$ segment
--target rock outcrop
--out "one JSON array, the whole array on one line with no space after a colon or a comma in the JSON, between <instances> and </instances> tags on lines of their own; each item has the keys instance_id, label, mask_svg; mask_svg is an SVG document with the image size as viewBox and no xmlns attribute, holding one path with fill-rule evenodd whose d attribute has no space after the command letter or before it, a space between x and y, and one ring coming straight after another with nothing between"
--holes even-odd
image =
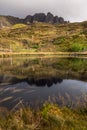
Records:
<instances>
[{"instance_id":1,"label":"rock outcrop","mask_svg":"<svg viewBox=\"0 0 87 130\"><path fill-rule=\"evenodd\" d=\"M33 21L44 22L46 18L46 15L43 13L36 13L33 17Z\"/></svg>"},{"instance_id":2,"label":"rock outcrop","mask_svg":"<svg viewBox=\"0 0 87 130\"><path fill-rule=\"evenodd\" d=\"M50 23L54 23L54 18L53 14L51 14L50 12L48 13L47 14L45 22Z\"/></svg>"},{"instance_id":3,"label":"rock outcrop","mask_svg":"<svg viewBox=\"0 0 87 130\"><path fill-rule=\"evenodd\" d=\"M61 24L65 23L64 19L61 17L55 16L49 12L48 12L46 16L44 13L37 13L33 15L34 16L29 15L24 19L24 23L29 23L38 22L42 22L54 24L57 23Z\"/></svg>"},{"instance_id":4,"label":"rock outcrop","mask_svg":"<svg viewBox=\"0 0 87 130\"><path fill-rule=\"evenodd\" d=\"M54 23L63 24L67 22L65 21L64 20L62 17L55 16L49 12L48 12L46 16L44 13L37 13L32 16L33 15L29 15L24 19L22 19L11 16L0 16L0 28L4 27L5 26L9 26L19 23L29 24L35 22L43 22L47 23L56 24Z\"/></svg>"},{"instance_id":5,"label":"rock outcrop","mask_svg":"<svg viewBox=\"0 0 87 130\"><path fill-rule=\"evenodd\" d=\"M23 22L28 24L29 23L33 23L33 16L29 15L23 20Z\"/></svg>"},{"instance_id":6,"label":"rock outcrop","mask_svg":"<svg viewBox=\"0 0 87 130\"><path fill-rule=\"evenodd\" d=\"M54 19L54 23L60 23L58 16L55 16Z\"/></svg>"}]
</instances>

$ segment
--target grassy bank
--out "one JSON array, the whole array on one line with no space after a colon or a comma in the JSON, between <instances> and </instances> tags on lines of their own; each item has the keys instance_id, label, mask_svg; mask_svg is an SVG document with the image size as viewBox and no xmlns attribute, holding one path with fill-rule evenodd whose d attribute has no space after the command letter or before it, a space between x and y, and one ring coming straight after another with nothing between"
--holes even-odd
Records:
<instances>
[{"instance_id":1,"label":"grassy bank","mask_svg":"<svg viewBox=\"0 0 87 130\"><path fill-rule=\"evenodd\" d=\"M87 109L76 109L74 110L70 108L62 107L64 108L59 108L57 105L53 104L44 104L42 108L41 109L33 110L30 108L25 108L23 107L18 110L17 110L14 112L13 112L8 113L7 111L5 115L0 116L0 130L87 130ZM3 111L2 113L4 113Z\"/></svg>"}]
</instances>

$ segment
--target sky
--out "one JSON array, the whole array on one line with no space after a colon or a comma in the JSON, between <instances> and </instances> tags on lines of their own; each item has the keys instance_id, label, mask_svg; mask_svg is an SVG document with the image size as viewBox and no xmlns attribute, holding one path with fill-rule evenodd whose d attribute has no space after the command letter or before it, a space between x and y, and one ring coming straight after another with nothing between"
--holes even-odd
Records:
<instances>
[{"instance_id":1,"label":"sky","mask_svg":"<svg viewBox=\"0 0 87 130\"><path fill-rule=\"evenodd\" d=\"M50 12L54 14L55 15L63 17L65 20L69 20L71 22L76 22L83 21L87 20L87 0L0 0L0 15L10 15L22 18L24 18L28 15L30 14L32 15L36 13L45 13Z\"/></svg>"}]
</instances>

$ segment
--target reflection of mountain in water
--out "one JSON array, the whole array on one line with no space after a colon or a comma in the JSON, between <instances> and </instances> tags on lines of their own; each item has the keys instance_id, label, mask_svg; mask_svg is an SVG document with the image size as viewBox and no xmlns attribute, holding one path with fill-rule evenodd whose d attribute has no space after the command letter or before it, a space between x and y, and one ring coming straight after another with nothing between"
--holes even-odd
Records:
<instances>
[{"instance_id":1,"label":"reflection of mountain in water","mask_svg":"<svg viewBox=\"0 0 87 130\"><path fill-rule=\"evenodd\" d=\"M26 82L30 85L35 85L39 87L42 86L46 86L46 84L49 88L50 87L54 84L60 83L64 80L63 79L54 77L50 78L43 78L39 79L31 78L19 79L15 77L9 77L5 76L4 78L4 76L0 76L0 84L2 85L11 84L11 85L23 82Z\"/></svg>"},{"instance_id":2,"label":"reflection of mountain in water","mask_svg":"<svg viewBox=\"0 0 87 130\"><path fill-rule=\"evenodd\" d=\"M10 109L14 108L16 104L18 104L22 99L23 103L23 104L28 105L28 104L32 106L32 105L37 104L39 105L44 102L49 100L49 96L50 97L50 101L54 101L54 102L59 104L60 105L65 105L63 106L70 105L72 103L73 106L76 105L77 105L78 101L80 106L81 105L83 106L87 97L87 84L86 82L82 82L80 81L67 79L65 80L55 78L47 79L37 79L35 80L34 78L30 79L22 79L22 80L14 78L13 79L9 78L7 78L11 82L6 82L3 84L3 81L0 85L0 106L4 106L10 108ZM42 86L49 86L47 87L40 87ZM5 81L6 77L4 77L4 79ZM51 86L53 87L50 87Z\"/></svg>"},{"instance_id":3,"label":"reflection of mountain in water","mask_svg":"<svg viewBox=\"0 0 87 130\"><path fill-rule=\"evenodd\" d=\"M35 80L34 78L30 79L27 79L27 81L30 85L34 85L35 84L37 86L43 86L47 85L49 87L53 85L54 84L61 83L63 80L62 79L53 77L54 78L46 79L39 79Z\"/></svg>"}]
</instances>

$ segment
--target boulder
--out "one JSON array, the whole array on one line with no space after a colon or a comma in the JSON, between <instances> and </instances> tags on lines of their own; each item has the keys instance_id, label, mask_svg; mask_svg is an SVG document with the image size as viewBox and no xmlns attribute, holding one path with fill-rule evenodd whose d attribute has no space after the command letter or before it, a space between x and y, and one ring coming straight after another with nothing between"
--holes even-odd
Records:
<instances>
[{"instance_id":1,"label":"boulder","mask_svg":"<svg viewBox=\"0 0 87 130\"><path fill-rule=\"evenodd\" d=\"M54 23L54 18L53 14L52 14L49 12L48 11L45 22L50 23Z\"/></svg>"},{"instance_id":2,"label":"boulder","mask_svg":"<svg viewBox=\"0 0 87 130\"><path fill-rule=\"evenodd\" d=\"M44 13L36 13L33 17L33 21L44 22L45 22L46 16Z\"/></svg>"},{"instance_id":3,"label":"boulder","mask_svg":"<svg viewBox=\"0 0 87 130\"><path fill-rule=\"evenodd\" d=\"M58 16L55 16L54 19L54 23L59 23L59 19Z\"/></svg>"},{"instance_id":4,"label":"boulder","mask_svg":"<svg viewBox=\"0 0 87 130\"><path fill-rule=\"evenodd\" d=\"M64 19L61 17L59 17L59 23L63 24L64 23L65 23Z\"/></svg>"},{"instance_id":5,"label":"boulder","mask_svg":"<svg viewBox=\"0 0 87 130\"><path fill-rule=\"evenodd\" d=\"M29 23L33 23L33 16L29 15L24 19L24 22L28 24Z\"/></svg>"}]
</instances>

